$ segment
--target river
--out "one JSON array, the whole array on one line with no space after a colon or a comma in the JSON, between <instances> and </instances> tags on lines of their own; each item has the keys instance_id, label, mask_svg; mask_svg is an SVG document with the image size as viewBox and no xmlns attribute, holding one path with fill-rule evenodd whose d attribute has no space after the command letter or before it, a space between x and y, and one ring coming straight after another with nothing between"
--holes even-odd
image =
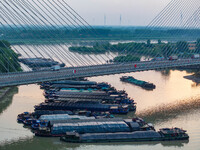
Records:
<instances>
[{"instance_id":1,"label":"river","mask_svg":"<svg viewBox=\"0 0 200 150\"><path fill-rule=\"evenodd\" d=\"M137 108L136 115L142 117L147 121L153 123L156 129L164 127L179 127L187 130L190 137L190 141L162 142L120 143L96 144L70 144L62 142L57 138L47 138L35 137L30 130L23 127L23 125L16 122L17 114L27 111L34 111L34 105L44 101L43 92L38 85L26 85L18 87L18 93L10 93L14 95L9 97L1 103L0 101L1 106L6 108L1 108L2 112L0 112L0 149L17 150L25 149L30 150L66 150L70 149L81 150L103 150L101 149L108 150L112 149L115 150L133 150L131 149L144 150L150 149L157 150L166 150L171 149L180 150L197 150L200 146L200 121L199 117L200 113L200 86L190 81L183 78L183 76L190 74L184 71L173 70L168 72L154 71L149 71L125 74L113 75L88 78L92 81L107 82L119 90L126 90L129 96L135 99L137 103ZM139 87L127 83L123 83L118 79L123 75L132 75L138 79L152 82L156 85L156 89L152 91L147 91ZM129 113L130 114L121 117L127 118L132 118L135 113ZM6 101L8 101L9 105L3 105L1 104Z\"/></svg>"}]
</instances>

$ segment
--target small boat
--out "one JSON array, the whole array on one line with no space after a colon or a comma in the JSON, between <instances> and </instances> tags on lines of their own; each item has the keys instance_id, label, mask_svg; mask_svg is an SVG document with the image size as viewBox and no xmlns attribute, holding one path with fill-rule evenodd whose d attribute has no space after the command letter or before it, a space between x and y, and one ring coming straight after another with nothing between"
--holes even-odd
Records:
<instances>
[{"instance_id":1,"label":"small boat","mask_svg":"<svg viewBox=\"0 0 200 150\"><path fill-rule=\"evenodd\" d=\"M38 121L36 120L38 119L32 118L28 118L30 119L25 119L23 122L25 126L30 126Z\"/></svg>"},{"instance_id":2,"label":"small boat","mask_svg":"<svg viewBox=\"0 0 200 150\"><path fill-rule=\"evenodd\" d=\"M17 119L18 123L22 123L27 119L31 118L32 117L32 113L26 112L22 113L17 116Z\"/></svg>"}]
</instances>

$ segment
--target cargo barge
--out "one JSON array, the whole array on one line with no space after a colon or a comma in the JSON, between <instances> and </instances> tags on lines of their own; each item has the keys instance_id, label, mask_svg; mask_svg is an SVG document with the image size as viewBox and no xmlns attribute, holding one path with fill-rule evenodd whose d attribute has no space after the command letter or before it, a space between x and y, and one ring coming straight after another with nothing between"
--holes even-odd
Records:
<instances>
[{"instance_id":1,"label":"cargo barge","mask_svg":"<svg viewBox=\"0 0 200 150\"><path fill-rule=\"evenodd\" d=\"M97 85L97 82L93 81L82 81L68 80L60 80L62 81L58 81L46 82L40 85L49 85L56 84L61 85L59 84L73 85Z\"/></svg>"},{"instance_id":2,"label":"cargo barge","mask_svg":"<svg viewBox=\"0 0 200 150\"><path fill-rule=\"evenodd\" d=\"M72 111L81 110L86 110L94 112L110 112L112 114L127 114L129 112L129 108L131 108L131 110L135 110L136 108L137 107L133 104L128 105L112 104L103 104L99 102L91 101L69 101L65 102L57 102L41 103L40 105L36 105L35 108L35 110L68 110Z\"/></svg>"},{"instance_id":3,"label":"cargo barge","mask_svg":"<svg viewBox=\"0 0 200 150\"><path fill-rule=\"evenodd\" d=\"M51 59L43 58L23 58L19 59L19 61L26 65L34 70L39 70L43 68L46 69L44 68L48 69L53 66L58 65L61 67L64 67L65 65L64 63L60 64L60 63Z\"/></svg>"},{"instance_id":4,"label":"cargo barge","mask_svg":"<svg viewBox=\"0 0 200 150\"><path fill-rule=\"evenodd\" d=\"M72 115L75 114L71 111L57 110L39 110L31 113L29 112L24 112L18 115L17 118L18 123L22 123L26 120L31 118L35 119L39 119L41 117L39 116L45 115L49 115L64 114Z\"/></svg>"},{"instance_id":5,"label":"cargo barge","mask_svg":"<svg viewBox=\"0 0 200 150\"><path fill-rule=\"evenodd\" d=\"M60 90L60 91L49 93L50 94L46 93L44 94L45 96L51 94L53 94L62 95L60 96L65 95L78 95L76 94L81 95L86 95L101 96L107 96L111 95L103 91L95 91L81 90Z\"/></svg>"},{"instance_id":6,"label":"cargo barge","mask_svg":"<svg viewBox=\"0 0 200 150\"><path fill-rule=\"evenodd\" d=\"M110 84L106 83L102 82L104 83L98 83L90 81L78 81L70 80L67 80L63 81L49 82L45 82L40 85L41 90L42 89L47 89L45 90L52 89L57 89L68 88L85 89L92 88L90 89L95 89L110 90L114 90L114 89Z\"/></svg>"},{"instance_id":7,"label":"cargo barge","mask_svg":"<svg viewBox=\"0 0 200 150\"><path fill-rule=\"evenodd\" d=\"M94 90L90 89L86 90L78 90L70 88L70 89L53 90L49 90L44 92L44 96L56 95L60 96L58 95L62 96L69 95L80 95L95 96L113 96L111 95L118 96L127 96L127 93L123 91L112 91L114 90L108 91Z\"/></svg>"},{"instance_id":8,"label":"cargo barge","mask_svg":"<svg viewBox=\"0 0 200 150\"><path fill-rule=\"evenodd\" d=\"M53 84L51 85L44 85L39 87L42 89L47 89L45 90L52 89L56 89L69 88L84 89L92 88L93 89L98 89L98 86L96 85L74 85L60 84Z\"/></svg>"},{"instance_id":9,"label":"cargo barge","mask_svg":"<svg viewBox=\"0 0 200 150\"><path fill-rule=\"evenodd\" d=\"M63 136L67 133L65 132L76 132L81 134L90 133L113 133L122 132L122 133L126 132L143 131L154 130L154 128L151 124L147 124L143 119L139 118L135 118L133 119L97 119L91 120L93 119L87 120L70 120L66 122L58 122L60 123L50 122L48 126L49 127L42 128L38 128L40 129L35 132L35 135L40 136Z\"/></svg>"},{"instance_id":10,"label":"cargo barge","mask_svg":"<svg viewBox=\"0 0 200 150\"><path fill-rule=\"evenodd\" d=\"M43 116L60 115L65 115L63 114L72 115L76 115L88 117L103 118L113 118L115 117L108 112L99 112L83 111L75 111L71 112L73 111L56 110L38 110L36 111L31 113L29 112L25 112L18 115L17 118L18 123L25 123L23 122L28 121L31 125L34 120L42 119L39 117Z\"/></svg>"},{"instance_id":11,"label":"cargo barge","mask_svg":"<svg viewBox=\"0 0 200 150\"><path fill-rule=\"evenodd\" d=\"M111 101L118 100L131 99L127 97L127 93L125 93L122 91L111 91L107 92L103 91L97 91L79 90L64 90L60 91L52 90L48 90L50 91L45 91L44 94L45 98L50 99L66 99L70 99L71 97L72 101L74 99L91 99L102 100L106 100Z\"/></svg>"},{"instance_id":12,"label":"cargo barge","mask_svg":"<svg viewBox=\"0 0 200 150\"><path fill-rule=\"evenodd\" d=\"M76 98L49 98L45 100L46 103L53 102L62 102L73 101L71 100L76 101L91 101L98 102L104 104L123 104L132 105L136 104L133 99L127 98L123 99L119 98L116 98L112 99L114 98L106 99L92 99Z\"/></svg>"},{"instance_id":13,"label":"cargo barge","mask_svg":"<svg viewBox=\"0 0 200 150\"><path fill-rule=\"evenodd\" d=\"M120 81L133 84L141 87L147 90L152 90L156 88L156 87L153 83L145 82L147 81L138 80L131 76L122 76L120 79Z\"/></svg>"},{"instance_id":14,"label":"cargo barge","mask_svg":"<svg viewBox=\"0 0 200 150\"><path fill-rule=\"evenodd\" d=\"M116 142L135 142L154 141L166 141L183 140L187 140L190 138L189 137L185 130L183 130L178 128L174 128L168 129L170 128L162 128L164 129L160 129L158 132L151 130L145 131L141 131L118 133L91 133L81 134L74 132L67 132L66 135L60 138L62 141L74 143L97 143Z\"/></svg>"},{"instance_id":15,"label":"cargo barge","mask_svg":"<svg viewBox=\"0 0 200 150\"><path fill-rule=\"evenodd\" d=\"M59 115L42 115L36 122L32 122L31 126L33 130L34 129L35 130L41 128L41 127L45 127L46 128L50 122L64 122L70 120L93 120L97 118L93 117L89 117L85 116L73 115L61 114L57 114Z\"/></svg>"},{"instance_id":16,"label":"cargo barge","mask_svg":"<svg viewBox=\"0 0 200 150\"><path fill-rule=\"evenodd\" d=\"M110 100L114 100L116 98L125 98L125 96L108 96L104 95L106 96L91 95L84 95L78 93L76 94L63 95L57 94L50 94L46 95L45 93L45 98L49 99L53 98L54 99L65 98L80 99L95 99Z\"/></svg>"},{"instance_id":17,"label":"cargo barge","mask_svg":"<svg viewBox=\"0 0 200 150\"><path fill-rule=\"evenodd\" d=\"M52 115L42 115L38 118L35 118L32 116L29 117L24 119L22 123L27 126L31 126L32 125L37 124L37 127L41 122L45 122L48 123L49 121L60 120L58 121L67 120L76 120L89 119L87 120L92 119L97 119L93 116L84 116L76 115L72 114L74 115L64 114L54 114ZM30 114L31 116L31 113Z\"/></svg>"},{"instance_id":18,"label":"cargo barge","mask_svg":"<svg viewBox=\"0 0 200 150\"><path fill-rule=\"evenodd\" d=\"M78 101L96 101L100 102L104 104L135 104L133 99L129 98L126 94L120 95L109 95L111 96L105 95L89 95L79 94L79 92L75 92L78 94L61 95L56 93L57 94L45 94L45 98L46 98L45 102L60 102L73 101L71 100Z\"/></svg>"}]
</instances>

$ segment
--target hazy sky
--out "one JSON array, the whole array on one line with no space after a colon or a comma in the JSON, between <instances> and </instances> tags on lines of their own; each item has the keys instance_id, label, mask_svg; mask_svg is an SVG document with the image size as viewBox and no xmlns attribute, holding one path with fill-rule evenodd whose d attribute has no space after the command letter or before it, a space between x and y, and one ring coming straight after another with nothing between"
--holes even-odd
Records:
<instances>
[{"instance_id":1,"label":"hazy sky","mask_svg":"<svg viewBox=\"0 0 200 150\"><path fill-rule=\"evenodd\" d=\"M106 17L106 25L120 25L120 14L122 18L121 24L124 25L147 25L164 7L172 0L66 0L71 7L73 8L84 18L92 25L104 25L104 14Z\"/></svg>"},{"instance_id":2,"label":"hazy sky","mask_svg":"<svg viewBox=\"0 0 200 150\"><path fill-rule=\"evenodd\" d=\"M0 17L0 22L3 24L27 24L50 25L72 25L81 24L75 16L71 14L71 10L66 7L65 2L66 2L75 10L91 25L104 25L104 21L106 20L105 25L120 25L120 17L121 19L121 26L145 26L149 24L154 17L158 15L167 5L171 0L27 0L13 1L9 0L7 1L2 1L1 3L2 17ZM196 26L197 22L199 25L199 11L195 11L200 7L200 0L173 0L171 4L165 9L164 13L157 18L154 22L153 26L178 27L186 25L188 26L188 23L193 24L189 26L191 27Z\"/></svg>"}]
</instances>

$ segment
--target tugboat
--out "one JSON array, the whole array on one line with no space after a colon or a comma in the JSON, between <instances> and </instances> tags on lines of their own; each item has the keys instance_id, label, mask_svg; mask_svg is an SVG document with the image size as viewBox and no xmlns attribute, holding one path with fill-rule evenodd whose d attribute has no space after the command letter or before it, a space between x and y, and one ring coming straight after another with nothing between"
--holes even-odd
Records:
<instances>
[{"instance_id":1,"label":"tugboat","mask_svg":"<svg viewBox=\"0 0 200 150\"><path fill-rule=\"evenodd\" d=\"M121 81L133 84L141 87L147 90L152 90L156 88L156 86L152 83L147 82L140 80L138 80L131 76L123 76L120 78L120 82Z\"/></svg>"},{"instance_id":2,"label":"tugboat","mask_svg":"<svg viewBox=\"0 0 200 150\"><path fill-rule=\"evenodd\" d=\"M170 140L188 140L189 138L188 134L185 133L188 131L178 128L162 128L162 130L161 128L159 132L161 135L163 140L169 141Z\"/></svg>"}]
</instances>

